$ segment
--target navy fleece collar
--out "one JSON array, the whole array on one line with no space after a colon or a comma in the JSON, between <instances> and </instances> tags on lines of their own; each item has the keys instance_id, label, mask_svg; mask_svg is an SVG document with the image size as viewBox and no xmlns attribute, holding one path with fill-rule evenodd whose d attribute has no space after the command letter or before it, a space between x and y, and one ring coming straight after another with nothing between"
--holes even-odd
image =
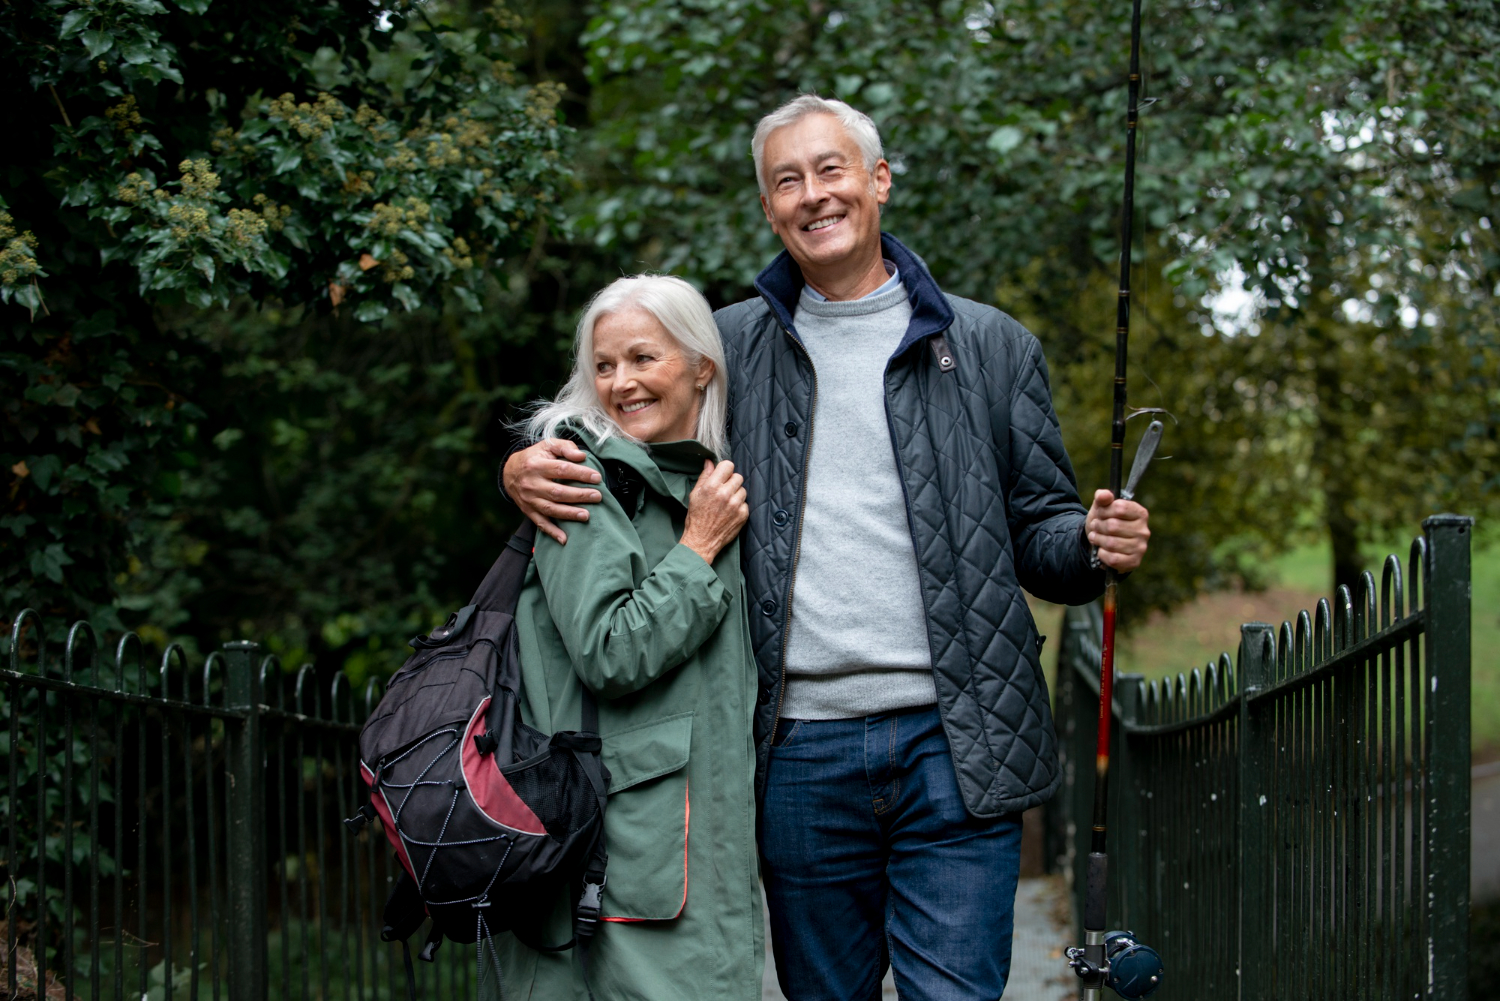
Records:
<instances>
[{"instance_id":1,"label":"navy fleece collar","mask_svg":"<svg viewBox=\"0 0 1500 1001\"><path fill-rule=\"evenodd\" d=\"M881 233L883 255L896 265L907 292L912 314L908 329L892 357L900 354L917 341L946 330L954 321L954 312L922 260L890 234ZM791 336L800 340L793 323L797 302L805 282L799 267L784 249L756 278L755 287Z\"/></svg>"}]
</instances>

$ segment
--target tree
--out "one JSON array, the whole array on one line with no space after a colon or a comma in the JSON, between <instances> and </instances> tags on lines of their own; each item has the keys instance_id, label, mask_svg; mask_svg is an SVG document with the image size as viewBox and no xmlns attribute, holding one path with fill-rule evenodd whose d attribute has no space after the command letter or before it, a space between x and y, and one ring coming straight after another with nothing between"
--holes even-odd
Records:
<instances>
[{"instance_id":1,"label":"tree","mask_svg":"<svg viewBox=\"0 0 1500 1001\"><path fill-rule=\"evenodd\" d=\"M401 641L468 594L512 517L489 491L506 417L561 376L577 307L613 275L652 267L685 274L719 304L750 296L749 280L779 249L755 201L748 138L758 116L803 89L846 97L878 120L897 176L886 226L922 254L946 288L1011 311L1043 339L1065 432L1085 490L1104 482L1121 173L1127 4L1049 0L667 0L533 3L518 14L450 0L381 12L353 1L263 5L252 20L209 0L57 2L0 7L12 104L0 233L5 509L0 514L0 597L113 625L148 623L209 643L234 635L266 636L285 658L389 666ZM1159 537L1138 596L1164 608L1205 589L1255 582L1264 556L1313 530L1333 538L1339 580L1353 573L1360 547L1438 507L1495 510L1497 203L1497 12L1485 3L1163 0L1146 4L1146 95L1138 189L1131 400L1178 416L1145 489ZM1242 288L1256 308L1226 320L1223 293Z\"/></svg>"},{"instance_id":2,"label":"tree","mask_svg":"<svg viewBox=\"0 0 1500 1001\"><path fill-rule=\"evenodd\" d=\"M504 344L525 339L536 323L506 324L493 313L516 299L511 281L568 177L554 83L527 84L514 62L526 56L525 22L502 6L427 13L420 4L381 11L359 2L262 3L253 16L211 0L53 2L0 9L10 109L0 289L7 311L0 459L8 475L0 533L0 597L8 609L27 603L113 626L128 609L186 614L195 590L216 598L206 633L329 608L287 596L314 590L403 621L431 614L423 584L446 555L471 549L463 538L433 539L465 522L464 488L443 493L423 486L432 469L470 466L501 404L526 377L505 367ZM437 524L385 551L371 541L426 521ZM292 631L294 646L320 630L311 622ZM224 602L260 593L266 601Z\"/></svg>"},{"instance_id":3,"label":"tree","mask_svg":"<svg viewBox=\"0 0 1500 1001\"><path fill-rule=\"evenodd\" d=\"M1341 583L1359 567L1358 542L1411 523L1421 505L1495 508L1496 484L1475 473L1495 442L1495 401L1474 389L1497 372L1494 331L1497 111L1473 96L1498 92L1500 20L1493 5L1370 0L1338 5L1172 1L1148 4L1143 56L1147 98L1137 193L1135 401L1168 407L1182 418L1165 447L1176 459L1153 473L1148 493L1170 543L1153 554L1151 599L1163 605L1240 578L1254 584L1257 557L1291 542L1307 508L1321 511ZM1042 338L1053 366L1058 403L1084 486L1103 483L1122 150L1127 5L1023 0L1019 3L714 0L607 4L588 32L596 127L590 135L598 196L580 211L602 238L638 246L659 266L684 271L722 300L743 297L750 277L777 250L754 201L748 145L755 118L801 90L851 99L880 124L897 182L885 225L921 252L946 288L1015 312ZM1226 325L1210 307L1240 275L1260 305L1253 324ZM1370 447L1377 425L1353 426L1379 396L1391 436L1434 425L1459 432L1395 441L1393 450ZM1428 485L1395 498L1388 485L1399 477ZM1434 378L1456 388L1439 399L1428 391Z\"/></svg>"}]
</instances>

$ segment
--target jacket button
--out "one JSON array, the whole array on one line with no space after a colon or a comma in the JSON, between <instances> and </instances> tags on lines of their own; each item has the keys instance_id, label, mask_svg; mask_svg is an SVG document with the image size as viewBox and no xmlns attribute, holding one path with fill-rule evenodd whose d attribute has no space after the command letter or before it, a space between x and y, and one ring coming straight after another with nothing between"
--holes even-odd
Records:
<instances>
[{"instance_id":1,"label":"jacket button","mask_svg":"<svg viewBox=\"0 0 1500 1001\"><path fill-rule=\"evenodd\" d=\"M786 510L778 510L774 512L772 520L775 525L779 527L785 526L791 518Z\"/></svg>"},{"instance_id":2,"label":"jacket button","mask_svg":"<svg viewBox=\"0 0 1500 1001\"><path fill-rule=\"evenodd\" d=\"M784 427L784 430L787 437L791 438L796 436L798 429L798 425L794 422L787 422Z\"/></svg>"},{"instance_id":3,"label":"jacket button","mask_svg":"<svg viewBox=\"0 0 1500 1001\"><path fill-rule=\"evenodd\" d=\"M777 607L775 600L768 599L762 602L761 608L764 614L769 617L775 614Z\"/></svg>"},{"instance_id":4,"label":"jacket button","mask_svg":"<svg viewBox=\"0 0 1500 1001\"><path fill-rule=\"evenodd\" d=\"M757 700L758 704L763 706L769 704L771 700L772 692L770 688L762 688L758 691Z\"/></svg>"}]
</instances>

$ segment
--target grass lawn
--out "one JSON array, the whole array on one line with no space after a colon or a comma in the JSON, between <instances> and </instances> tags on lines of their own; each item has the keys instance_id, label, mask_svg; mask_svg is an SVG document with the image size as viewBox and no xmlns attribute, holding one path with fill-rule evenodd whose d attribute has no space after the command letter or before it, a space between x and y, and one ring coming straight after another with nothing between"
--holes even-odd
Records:
<instances>
[{"instance_id":1,"label":"grass lawn","mask_svg":"<svg viewBox=\"0 0 1500 1001\"><path fill-rule=\"evenodd\" d=\"M1206 595L1167 616L1156 616L1120 639L1118 669L1158 678L1201 667L1225 651L1233 653L1238 648L1240 623L1247 621L1266 621L1278 626L1302 608L1312 609L1320 596L1330 595L1330 559L1327 545L1303 547L1281 556L1273 566L1271 587L1260 593L1221 593ZM1500 531L1476 533L1472 564L1472 745L1476 761L1500 759ZM1062 607L1035 601L1031 603L1041 632L1049 636L1044 661L1050 680L1054 675L1061 632ZM1367 564L1379 581L1379 568L1386 552L1397 552L1405 565L1408 540L1367 553ZM1121 607L1129 603L1130 580L1122 586ZM1149 578L1149 560L1139 577Z\"/></svg>"}]
</instances>

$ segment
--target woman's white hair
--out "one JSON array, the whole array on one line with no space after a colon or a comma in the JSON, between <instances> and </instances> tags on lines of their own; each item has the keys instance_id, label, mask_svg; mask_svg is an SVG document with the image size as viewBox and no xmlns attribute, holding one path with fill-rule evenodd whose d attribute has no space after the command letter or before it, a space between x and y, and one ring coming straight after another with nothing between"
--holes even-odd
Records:
<instances>
[{"instance_id":1,"label":"woman's white hair","mask_svg":"<svg viewBox=\"0 0 1500 1001\"><path fill-rule=\"evenodd\" d=\"M871 173L883 155L883 147L877 127L869 117L846 103L835 99L826 99L813 94L803 94L763 117L758 123L752 137L752 154L757 181L761 195L766 197L768 189L764 172L764 147L770 135L776 130L791 125L812 114L829 114L836 118L855 141L863 156L865 169Z\"/></svg>"},{"instance_id":2,"label":"woman's white hair","mask_svg":"<svg viewBox=\"0 0 1500 1001\"><path fill-rule=\"evenodd\" d=\"M727 375L722 342L708 302L691 284L677 277L645 274L619 278L595 295L584 310L576 331L572 374L554 400L538 402L523 426L531 439L554 437L565 422L581 426L600 442L616 434L630 438L609 415L597 394L593 366L593 333L600 317L633 309L642 309L656 318L676 342L691 369L706 357L714 363L714 372L701 395L695 438L719 457L727 456Z\"/></svg>"}]
</instances>

